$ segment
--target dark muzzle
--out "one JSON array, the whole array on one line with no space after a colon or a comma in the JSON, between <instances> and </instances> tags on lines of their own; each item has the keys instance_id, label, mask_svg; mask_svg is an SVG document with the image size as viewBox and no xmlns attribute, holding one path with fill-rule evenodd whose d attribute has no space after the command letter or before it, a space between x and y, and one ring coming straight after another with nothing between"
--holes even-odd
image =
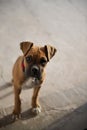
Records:
<instances>
[{"instance_id":1,"label":"dark muzzle","mask_svg":"<svg viewBox=\"0 0 87 130\"><path fill-rule=\"evenodd\" d=\"M36 78L40 79L40 74L41 76L40 71L40 70L38 66L35 65L31 67L31 76Z\"/></svg>"}]
</instances>

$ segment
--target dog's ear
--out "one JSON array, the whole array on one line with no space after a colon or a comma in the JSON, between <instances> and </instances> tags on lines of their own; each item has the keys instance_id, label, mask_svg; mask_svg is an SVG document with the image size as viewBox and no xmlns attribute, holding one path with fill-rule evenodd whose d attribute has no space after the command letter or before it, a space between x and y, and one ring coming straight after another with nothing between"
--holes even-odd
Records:
<instances>
[{"instance_id":1,"label":"dog's ear","mask_svg":"<svg viewBox=\"0 0 87 130\"><path fill-rule=\"evenodd\" d=\"M54 56L57 50L56 48L50 45L45 45L45 51L48 61Z\"/></svg>"},{"instance_id":2,"label":"dog's ear","mask_svg":"<svg viewBox=\"0 0 87 130\"><path fill-rule=\"evenodd\" d=\"M33 43L28 41L24 41L26 42L21 42L20 44L20 48L24 54L25 55L26 55L33 45Z\"/></svg>"}]
</instances>

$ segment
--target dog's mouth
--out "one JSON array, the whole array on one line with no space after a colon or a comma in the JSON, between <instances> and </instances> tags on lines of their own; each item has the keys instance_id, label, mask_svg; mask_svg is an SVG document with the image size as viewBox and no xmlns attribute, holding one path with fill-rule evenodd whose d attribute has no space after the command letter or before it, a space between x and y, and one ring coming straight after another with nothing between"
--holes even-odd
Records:
<instances>
[{"instance_id":1,"label":"dog's mouth","mask_svg":"<svg viewBox=\"0 0 87 130\"><path fill-rule=\"evenodd\" d=\"M32 83L36 83L36 85L39 81L40 80L36 77L32 77Z\"/></svg>"},{"instance_id":2,"label":"dog's mouth","mask_svg":"<svg viewBox=\"0 0 87 130\"><path fill-rule=\"evenodd\" d=\"M30 77L30 78L26 80L25 85L24 83L23 88L28 89L36 87L38 87L39 83L40 85L40 80L37 79L39 78L34 77Z\"/></svg>"},{"instance_id":3,"label":"dog's mouth","mask_svg":"<svg viewBox=\"0 0 87 130\"><path fill-rule=\"evenodd\" d=\"M41 82L40 81L37 77L31 77L27 80L28 82L28 84L32 85L30 86L37 85Z\"/></svg>"}]
</instances>

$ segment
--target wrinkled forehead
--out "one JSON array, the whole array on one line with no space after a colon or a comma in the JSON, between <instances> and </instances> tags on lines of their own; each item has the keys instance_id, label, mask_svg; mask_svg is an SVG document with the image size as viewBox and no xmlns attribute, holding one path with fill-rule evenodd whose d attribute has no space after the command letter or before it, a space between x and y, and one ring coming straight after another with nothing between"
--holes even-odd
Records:
<instances>
[{"instance_id":1,"label":"wrinkled forehead","mask_svg":"<svg viewBox=\"0 0 87 130\"><path fill-rule=\"evenodd\" d=\"M39 47L37 46L33 46L27 54L26 56L30 55L34 57L35 58L47 57L45 55L45 53L44 48Z\"/></svg>"}]
</instances>

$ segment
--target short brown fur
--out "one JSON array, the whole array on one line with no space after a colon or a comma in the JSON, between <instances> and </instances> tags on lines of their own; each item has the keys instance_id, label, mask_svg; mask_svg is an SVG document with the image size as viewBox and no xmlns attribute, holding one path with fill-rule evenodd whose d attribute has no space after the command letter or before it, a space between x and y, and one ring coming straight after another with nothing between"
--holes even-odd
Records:
<instances>
[{"instance_id":1,"label":"short brown fur","mask_svg":"<svg viewBox=\"0 0 87 130\"><path fill-rule=\"evenodd\" d=\"M32 67L36 67L42 72L38 72L40 73L40 79L38 79L38 83L39 82L36 86L38 86L33 88L34 89L32 99L31 106L32 104L32 109L35 108L40 107L39 101L38 100L38 96L41 86L42 82L43 83L45 76L45 70L44 70L47 63L55 54L56 50L55 48L49 45L45 45L44 47L33 46L35 45L31 42L22 42L21 44L20 42L20 47L23 53L23 56L20 56L16 61L13 67L13 77L14 93L14 107L13 114L18 116L18 118L21 111L21 104L20 95L22 87L22 85L26 80L26 73L28 73L28 74L27 78L29 78L32 76L29 73L31 73ZM31 56L33 57L31 62L27 63L26 61L26 57L29 57L27 56ZM42 61L45 62L43 66L41 65L40 60L41 58L45 58L43 59L47 61ZM22 62L25 62L23 63L26 71L24 73L22 67Z\"/></svg>"}]
</instances>

